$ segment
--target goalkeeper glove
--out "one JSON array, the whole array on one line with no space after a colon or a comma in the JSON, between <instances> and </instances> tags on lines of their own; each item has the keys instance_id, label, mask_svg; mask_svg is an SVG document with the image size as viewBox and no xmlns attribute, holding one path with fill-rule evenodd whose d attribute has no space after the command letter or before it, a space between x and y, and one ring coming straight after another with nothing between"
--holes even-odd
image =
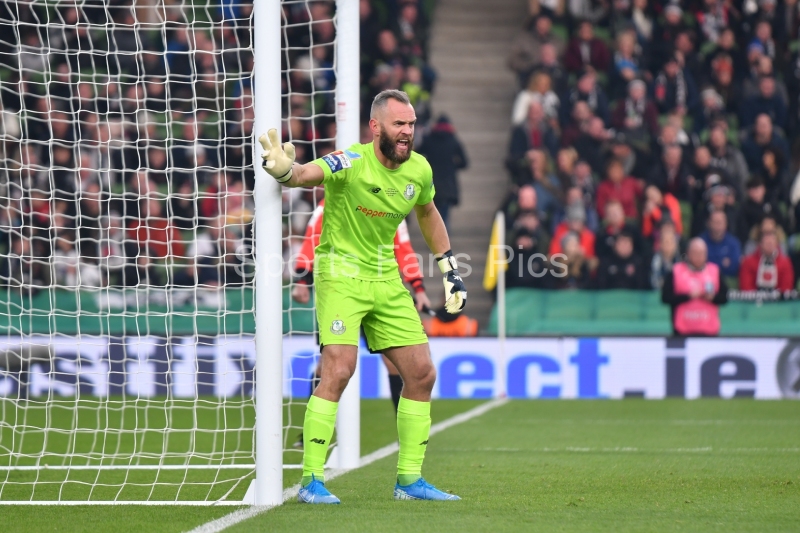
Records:
<instances>
[{"instance_id":1,"label":"goalkeeper glove","mask_svg":"<svg viewBox=\"0 0 800 533\"><path fill-rule=\"evenodd\" d=\"M454 314L460 313L466 303L467 294L465 285L457 270L457 262L451 251L447 251L442 255L436 258L440 271L444 274L445 302L445 308L449 314Z\"/></svg>"},{"instance_id":2,"label":"goalkeeper glove","mask_svg":"<svg viewBox=\"0 0 800 533\"><path fill-rule=\"evenodd\" d=\"M295 158L295 148L292 143L287 142L281 146L277 130L273 128L268 131L267 135L262 134L258 139L264 150L261 156L263 160L262 165L265 171L282 184L290 180L292 176L292 168Z\"/></svg>"}]
</instances>

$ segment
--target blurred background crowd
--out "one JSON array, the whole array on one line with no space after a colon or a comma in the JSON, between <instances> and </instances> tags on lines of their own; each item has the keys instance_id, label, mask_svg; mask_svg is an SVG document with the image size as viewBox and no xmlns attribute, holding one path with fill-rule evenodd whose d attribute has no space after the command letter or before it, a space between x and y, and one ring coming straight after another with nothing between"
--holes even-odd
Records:
<instances>
[{"instance_id":1,"label":"blurred background crowd","mask_svg":"<svg viewBox=\"0 0 800 533\"><path fill-rule=\"evenodd\" d=\"M800 4L795 0L529 0L530 17L508 52L507 62L519 81L506 160L509 193L502 205L515 258L506 275L509 287L655 289L682 255L688 238L699 236L708 243L709 260L719 264L732 287L793 289L800 262L800 184L796 146L800 140ZM102 4L0 2L0 19L18 32L0 38L0 158L0 282L10 285L88 287L234 285L248 282L253 211L251 2L232 1L140 3L117 0ZM371 99L383 89L400 87L410 95L419 120L415 147L434 165L438 206L444 215L460 200L456 172L467 161L447 117L432 117L430 102L437 78L427 59L434 0L360 0L361 78L362 142L372 139L366 125ZM284 2L283 140L293 140L301 163L335 150L334 2ZM286 278L321 190L284 190ZM567 276L549 276L556 253L564 253Z\"/></svg>"},{"instance_id":2,"label":"blurred background crowd","mask_svg":"<svg viewBox=\"0 0 800 533\"><path fill-rule=\"evenodd\" d=\"M56 4L0 1L0 21L17 32L0 38L0 140L0 283L11 286L41 287L55 284L66 287L201 286L239 285L249 282L253 210L252 127L253 123L251 18L252 2L231 0L143 2L117 0L103 3L63 2ZM299 161L304 163L335 149L334 1L283 3L283 139L295 142ZM411 95L422 125L429 120L427 105L436 75L426 64L429 16L434 3L403 0L383 2L360 1L361 47L362 98L365 124L373 96L385 88L402 88ZM307 221L322 191L284 190L284 252L288 259L299 247Z\"/></svg>"},{"instance_id":3,"label":"blurred background crowd","mask_svg":"<svg viewBox=\"0 0 800 533\"><path fill-rule=\"evenodd\" d=\"M794 290L800 258L800 183L797 145L800 140L800 7L795 0L690 0L678 2L651 0L530 0L530 19L508 52L507 64L518 77L520 90L513 104L513 128L506 158L510 192L502 207L506 215L508 243L515 251L515 260L506 275L508 286L548 288L658 289L684 251L688 239L699 236L707 243L709 261L718 264L732 288ZM547 275L555 253L564 253L567 276Z\"/></svg>"}]
</instances>

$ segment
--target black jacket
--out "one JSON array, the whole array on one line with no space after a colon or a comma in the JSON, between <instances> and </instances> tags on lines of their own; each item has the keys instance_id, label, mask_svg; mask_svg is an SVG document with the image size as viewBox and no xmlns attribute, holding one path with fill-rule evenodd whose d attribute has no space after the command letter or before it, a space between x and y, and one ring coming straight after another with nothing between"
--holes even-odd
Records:
<instances>
[{"instance_id":1,"label":"black jacket","mask_svg":"<svg viewBox=\"0 0 800 533\"><path fill-rule=\"evenodd\" d=\"M460 199L460 194L456 171L467 168L468 160L463 147L451 127L445 127L438 123L425 139L418 151L425 156L432 168L434 185L436 189L436 200L442 200L456 206Z\"/></svg>"},{"instance_id":2,"label":"black jacket","mask_svg":"<svg viewBox=\"0 0 800 533\"><path fill-rule=\"evenodd\" d=\"M602 258L599 265L597 275L597 289L618 289L641 290L647 288L648 274L640 257L634 254L627 258L623 258L615 254Z\"/></svg>"}]
</instances>

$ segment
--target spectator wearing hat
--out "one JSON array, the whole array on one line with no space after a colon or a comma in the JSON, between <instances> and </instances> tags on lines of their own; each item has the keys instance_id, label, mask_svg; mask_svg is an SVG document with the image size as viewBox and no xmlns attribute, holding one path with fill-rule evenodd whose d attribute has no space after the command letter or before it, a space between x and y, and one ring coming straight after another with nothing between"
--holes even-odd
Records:
<instances>
[{"instance_id":1,"label":"spectator wearing hat","mask_svg":"<svg viewBox=\"0 0 800 533\"><path fill-rule=\"evenodd\" d=\"M760 114L755 119L755 123L749 130L747 135L743 141L741 146L741 150L751 173L763 174L764 168L763 156L766 148L773 148L779 155L783 162L788 162L789 149L787 141L775 128L772 120L770 116L766 114Z\"/></svg>"},{"instance_id":2,"label":"spectator wearing hat","mask_svg":"<svg viewBox=\"0 0 800 533\"><path fill-rule=\"evenodd\" d=\"M717 336L720 330L719 306L727 303L728 288L718 266L708 260L706 243L700 238L695 238L690 241L687 251L686 261L675 264L672 270L664 276L661 294L662 302L671 306L673 334L685 336Z\"/></svg>"},{"instance_id":3,"label":"spectator wearing hat","mask_svg":"<svg viewBox=\"0 0 800 533\"><path fill-rule=\"evenodd\" d=\"M425 156L431 166L436 193L434 201L446 225L449 219L450 209L458 205L460 200L460 189L458 179L458 171L468 168L468 159L462 144L458 138L454 127L446 115L441 115L419 148L419 153Z\"/></svg>"},{"instance_id":4,"label":"spectator wearing hat","mask_svg":"<svg viewBox=\"0 0 800 533\"><path fill-rule=\"evenodd\" d=\"M727 125L723 122L715 122L711 128L707 145L711 158L709 166L720 174L722 177L727 176L732 186L741 193L744 189L744 186L749 177L749 171L747 163L742 152L728 141L727 134Z\"/></svg>"},{"instance_id":5,"label":"spectator wearing hat","mask_svg":"<svg viewBox=\"0 0 800 533\"><path fill-rule=\"evenodd\" d=\"M568 72L577 73L587 66L591 67L597 71L604 72L608 70L611 58L609 50L604 41L595 37L593 23L588 20L583 20L579 22L575 37L570 41L565 54L564 61L565 66Z\"/></svg>"},{"instance_id":6,"label":"spectator wearing hat","mask_svg":"<svg viewBox=\"0 0 800 533\"><path fill-rule=\"evenodd\" d=\"M664 194L657 186L650 184L645 190L645 201L643 209L642 222L642 233L644 237L654 239L656 236L657 229L667 223L671 224L675 229L679 235L683 233L683 228L680 204L673 194L668 192Z\"/></svg>"},{"instance_id":7,"label":"spectator wearing hat","mask_svg":"<svg viewBox=\"0 0 800 533\"><path fill-rule=\"evenodd\" d=\"M628 83L627 97L619 101L612 115L611 125L619 131L624 131L630 139L641 139L645 142L655 138L658 134L658 111L654 103L647 98L647 88L645 82L641 80L635 79Z\"/></svg>"},{"instance_id":8,"label":"spectator wearing hat","mask_svg":"<svg viewBox=\"0 0 800 533\"><path fill-rule=\"evenodd\" d=\"M638 219L638 204L643 192L643 186L640 180L625 175L622 163L618 160L612 159L606 164L606 178L597 186L596 205L599 217L604 218L606 204L613 199L618 201L622 204L624 212L626 218Z\"/></svg>"},{"instance_id":9,"label":"spectator wearing hat","mask_svg":"<svg viewBox=\"0 0 800 533\"><path fill-rule=\"evenodd\" d=\"M597 271L597 289L613 289L641 290L646 288L647 280L647 274L640 255L634 253L634 236L624 229L615 237L612 253L605 257L601 257Z\"/></svg>"},{"instance_id":10,"label":"spectator wearing hat","mask_svg":"<svg viewBox=\"0 0 800 533\"><path fill-rule=\"evenodd\" d=\"M708 260L718 266L723 276L734 277L738 275L741 255L741 243L732 233L728 232L728 218L724 211L713 211L709 217L706 230L700 236L707 245L708 255Z\"/></svg>"},{"instance_id":11,"label":"spectator wearing hat","mask_svg":"<svg viewBox=\"0 0 800 533\"><path fill-rule=\"evenodd\" d=\"M569 233L573 233L578 237L578 241L583 257L587 259L593 259L596 257L595 252L595 234L586 227L586 213L585 208L582 202L575 202L567 206L566 211L566 219L556 226L550 245L549 254L551 255L563 252L562 245L562 239Z\"/></svg>"},{"instance_id":12,"label":"spectator wearing hat","mask_svg":"<svg viewBox=\"0 0 800 533\"><path fill-rule=\"evenodd\" d=\"M552 32L552 20L548 15L542 14L529 22L527 29L514 39L508 59L508 66L517 73L521 87L527 85L528 78L536 66L540 64L542 60L541 48L545 44L551 44L555 47L556 55L560 60L566 47L563 40Z\"/></svg>"},{"instance_id":13,"label":"spectator wearing hat","mask_svg":"<svg viewBox=\"0 0 800 533\"><path fill-rule=\"evenodd\" d=\"M762 76L758 82L758 94L746 100L740 109L740 126L744 129L753 125L757 116L763 114L767 115L771 118L774 125L784 128L786 124L787 116L787 109L783 98L777 93L776 88L775 79L771 76Z\"/></svg>"},{"instance_id":14,"label":"spectator wearing hat","mask_svg":"<svg viewBox=\"0 0 800 533\"><path fill-rule=\"evenodd\" d=\"M752 231L756 226L760 225L763 219L768 216L776 218L779 224L783 226L781 213L778 207L777 203L771 201L767 198L765 185L762 178L758 176L753 176L748 183L746 196L740 205L737 217L737 236L742 244L747 241Z\"/></svg>"},{"instance_id":15,"label":"spectator wearing hat","mask_svg":"<svg viewBox=\"0 0 800 533\"><path fill-rule=\"evenodd\" d=\"M792 263L788 257L782 253L776 231L762 232L759 242L759 247L756 251L744 258L739 275L739 289L744 290L770 290L789 291L795 289L795 277Z\"/></svg>"}]
</instances>

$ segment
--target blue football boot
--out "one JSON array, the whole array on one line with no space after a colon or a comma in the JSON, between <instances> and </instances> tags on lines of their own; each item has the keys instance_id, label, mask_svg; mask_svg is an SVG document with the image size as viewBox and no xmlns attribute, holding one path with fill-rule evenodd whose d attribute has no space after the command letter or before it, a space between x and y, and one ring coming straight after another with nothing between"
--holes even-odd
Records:
<instances>
[{"instance_id":1,"label":"blue football boot","mask_svg":"<svg viewBox=\"0 0 800 533\"><path fill-rule=\"evenodd\" d=\"M339 504L340 500L329 492L325 487L324 482L317 480L312 473L312 480L308 485L301 487L298 493L298 501L302 503L317 504Z\"/></svg>"},{"instance_id":2,"label":"blue football boot","mask_svg":"<svg viewBox=\"0 0 800 533\"><path fill-rule=\"evenodd\" d=\"M457 495L446 493L437 489L420 477L416 482L406 486L399 485L399 483L395 485L394 496L394 500L433 500L437 501L454 500L461 500Z\"/></svg>"}]
</instances>

